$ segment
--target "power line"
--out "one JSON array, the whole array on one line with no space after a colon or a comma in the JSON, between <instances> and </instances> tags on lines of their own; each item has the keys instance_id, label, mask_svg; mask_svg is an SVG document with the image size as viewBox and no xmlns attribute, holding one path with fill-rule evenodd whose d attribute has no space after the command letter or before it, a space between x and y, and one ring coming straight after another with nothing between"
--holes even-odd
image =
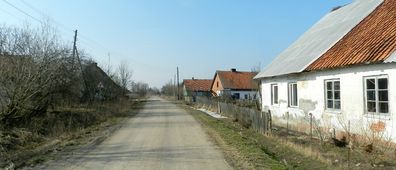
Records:
<instances>
[{"instance_id":1,"label":"power line","mask_svg":"<svg viewBox=\"0 0 396 170\"><path fill-rule=\"evenodd\" d=\"M21 20L24 20L19 17L15 15L8 11L1 8L0 7L0 11L2 11L7 14L17 19L23 21Z\"/></svg>"},{"instance_id":2,"label":"power line","mask_svg":"<svg viewBox=\"0 0 396 170\"><path fill-rule=\"evenodd\" d=\"M40 23L42 23L42 21L41 20L36 18L24 11L14 5L6 0L2 0L10 6L22 13L31 18Z\"/></svg>"},{"instance_id":3,"label":"power line","mask_svg":"<svg viewBox=\"0 0 396 170\"><path fill-rule=\"evenodd\" d=\"M80 37L80 40L84 39L85 40L88 42L90 42L96 44L96 45L106 49L109 51L115 52L114 51L103 45L95 40L92 39L85 35L81 33L79 33ZM48 15L47 15L38 9L36 8L32 5L24 0L19 0L23 3L28 7L37 13L43 16L47 16L48 18ZM56 21L55 19L51 18L53 22L64 29L65 29L69 31L74 31L74 30L66 26L60 22ZM23 13L27 14L29 13L25 12ZM7 0L3 0L5 1ZM30 14L29 16L31 16Z\"/></svg>"},{"instance_id":4,"label":"power line","mask_svg":"<svg viewBox=\"0 0 396 170\"><path fill-rule=\"evenodd\" d=\"M31 9L40 15L44 17L48 17L53 22L57 25L64 29L68 31L70 31L74 32L75 31L71 28L57 21L53 18L49 16L43 12L36 8L32 5L24 0L20 0L23 4Z\"/></svg>"},{"instance_id":5,"label":"power line","mask_svg":"<svg viewBox=\"0 0 396 170\"><path fill-rule=\"evenodd\" d=\"M126 55L122 54L119 52L111 49L99 42L93 39L92 39L85 35L81 33L79 33L80 37L80 40L86 41L85 45L89 44L89 42L96 45L102 49L106 49L106 51L109 51L122 57L126 57ZM47 15L24 0L19 0L23 3L37 13L43 16L47 16ZM70 28L52 18L51 18L53 22L62 28L68 31L72 31L74 30ZM156 68L158 67L148 65L148 64L132 59L134 61L139 63L150 67ZM28 14L28 13L23 11L25 13L23 14ZM88 45L89 46L93 47L94 46ZM9 1L8 3L10 4ZM29 16L31 16L30 14Z\"/></svg>"},{"instance_id":6,"label":"power line","mask_svg":"<svg viewBox=\"0 0 396 170\"><path fill-rule=\"evenodd\" d=\"M125 57L128 55L125 55L117 51L113 50L99 42L95 40L90 38L87 36L83 34L79 33L80 35L80 40L86 41L85 45L87 45L89 41L92 45L94 44L102 49L106 49L106 51L110 52L117 55L121 57ZM55 24L67 31L67 33L72 32L74 32L74 30L70 28L50 17L38 9L34 7L34 6L23 0L21 0L22 3L40 15L49 17ZM2 0L10 6L14 8L25 15L34 20L42 24L43 23L45 23L43 21L39 19L19 8L15 5L6 0ZM130 58L129 59L131 60L138 63L149 67L158 69L162 69L161 67L150 65L146 63ZM94 47L94 46L89 45L89 46Z\"/></svg>"}]
</instances>

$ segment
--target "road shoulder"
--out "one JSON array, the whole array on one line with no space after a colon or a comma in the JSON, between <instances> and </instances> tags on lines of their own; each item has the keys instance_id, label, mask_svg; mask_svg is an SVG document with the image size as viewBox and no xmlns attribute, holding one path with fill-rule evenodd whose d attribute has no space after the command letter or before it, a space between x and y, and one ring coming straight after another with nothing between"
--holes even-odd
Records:
<instances>
[{"instance_id":1,"label":"road shoulder","mask_svg":"<svg viewBox=\"0 0 396 170\"><path fill-rule=\"evenodd\" d=\"M128 115L123 117L114 117L107 120L99 124L86 128L74 133L61 136L53 140L53 142L48 142L51 144L37 148L33 151L32 156L26 159L22 159L15 163L19 167L25 169L42 169L52 162L54 162L61 159L68 162L68 159L79 159L72 155L77 151L82 152L88 152L93 149L109 137L115 132L126 124L127 121L137 115L145 103L145 101L141 101L135 105Z\"/></svg>"},{"instance_id":2,"label":"road shoulder","mask_svg":"<svg viewBox=\"0 0 396 170\"><path fill-rule=\"evenodd\" d=\"M210 137L223 151L229 164L236 169L288 169L303 168L301 169L312 168L326 169L331 168L327 164L308 158L294 151L293 148L284 145L275 139L271 139L270 137L266 137L250 129L247 129L239 125L239 124L228 119L223 119L219 120L211 117L204 113L184 104L179 103L179 106L184 109L194 117L202 126Z\"/></svg>"}]
</instances>

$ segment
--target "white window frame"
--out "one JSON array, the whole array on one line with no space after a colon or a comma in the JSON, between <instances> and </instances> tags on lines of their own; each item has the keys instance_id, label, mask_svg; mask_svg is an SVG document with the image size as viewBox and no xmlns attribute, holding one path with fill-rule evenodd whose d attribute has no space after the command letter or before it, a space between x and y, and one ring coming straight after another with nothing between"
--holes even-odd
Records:
<instances>
[{"instance_id":1,"label":"white window frame","mask_svg":"<svg viewBox=\"0 0 396 170\"><path fill-rule=\"evenodd\" d=\"M297 82L290 82L292 83L288 83L288 106L291 107L298 107L299 103L298 98L298 87ZM296 91L296 96L295 98L293 89L297 90ZM296 101L292 101L295 99L296 99Z\"/></svg>"},{"instance_id":2,"label":"white window frame","mask_svg":"<svg viewBox=\"0 0 396 170\"><path fill-rule=\"evenodd\" d=\"M279 88L278 84L271 84L271 104L274 105L278 105L279 103ZM276 92L276 94L277 100L275 100L275 92ZM275 91L275 87L277 87L276 90L276 91Z\"/></svg>"},{"instance_id":3,"label":"white window frame","mask_svg":"<svg viewBox=\"0 0 396 170\"><path fill-rule=\"evenodd\" d=\"M365 107L364 109L366 114L385 115L390 115L390 104L389 97L390 99L389 92L389 86L390 88L389 81L389 77L386 75L378 75L374 76L368 76L364 77L363 81L364 87L364 102ZM367 96L367 80L369 79L375 79L375 90L374 88L375 94L375 100L371 100L371 101L376 103L376 112L369 112L368 109L368 101L369 103ZM388 101L384 102L385 101L379 101L379 92L380 90L378 86L378 79L385 79L383 78L387 79L387 89L380 89L382 90L386 90L388 94ZM381 113L379 104L380 102L383 103L387 103L388 107L388 112L386 113Z\"/></svg>"},{"instance_id":4,"label":"white window frame","mask_svg":"<svg viewBox=\"0 0 396 170\"><path fill-rule=\"evenodd\" d=\"M341 83L340 79L329 79L324 81L325 91L324 90L325 96L325 109L328 110L333 110L337 111L341 110L342 105L341 102ZM334 88L335 86L335 82L339 82L340 86L339 92L340 97L339 99L335 99L335 91L338 91ZM327 92L329 91L327 85L330 81L332 84L332 90L331 88L332 95L332 99L328 98L328 94ZM328 104L328 100L332 100L333 102L332 108L329 108ZM335 101L339 101L340 103L340 108L335 108Z\"/></svg>"}]
</instances>

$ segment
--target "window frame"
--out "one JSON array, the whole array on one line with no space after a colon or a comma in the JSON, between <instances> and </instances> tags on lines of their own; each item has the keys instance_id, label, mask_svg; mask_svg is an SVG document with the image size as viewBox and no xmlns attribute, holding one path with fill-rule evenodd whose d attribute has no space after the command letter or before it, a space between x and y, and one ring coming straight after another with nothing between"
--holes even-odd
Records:
<instances>
[{"instance_id":1,"label":"window frame","mask_svg":"<svg viewBox=\"0 0 396 170\"><path fill-rule=\"evenodd\" d=\"M328 79L324 80L324 94L325 110L338 111L340 111L342 106L341 99L341 82L339 78L335 78L337 79ZM337 90L335 90L335 82L339 82L339 89ZM338 91L339 91L339 99L335 99L335 92ZM332 89L329 90L327 85L330 81L332 84ZM327 101L332 100L332 107L330 108ZM329 97L328 99L328 92L331 91L332 96L331 100ZM338 101L340 106L337 108L335 107L336 105L335 101Z\"/></svg>"},{"instance_id":2,"label":"window frame","mask_svg":"<svg viewBox=\"0 0 396 170\"><path fill-rule=\"evenodd\" d=\"M279 88L278 84L271 84L271 105L279 105ZM276 96L277 100L275 102L275 92L274 88L276 87Z\"/></svg>"},{"instance_id":3,"label":"window frame","mask_svg":"<svg viewBox=\"0 0 396 170\"><path fill-rule=\"evenodd\" d=\"M363 77L363 82L364 102L364 110L365 114L378 115L385 115L389 116L390 114L390 106L391 102L389 100L389 86L390 88L389 81L390 83L388 75L375 75L373 76L367 76ZM367 94L369 89L367 89L367 80L369 79L374 79L375 81L375 89L374 87L375 100L368 100L368 98ZM379 89L379 85L378 80L380 79L386 79L387 83L387 88L385 89ZM388 96L387 101L380 101L379 96L379 92L382 91L386 91ZM385 113L380 112L380 103L387 103L388 111L389 112ZM368 102L371 102L375 102L375 112L369 112L368 109Z\"/></svg>"},{"instance_id":4,"label":"window frame","mask_svg":"<svg viewBox=\"0 0 396 170\"><path fill-rule=\"evenodd\" d=\"M295 108L299 106L298 95L298 86L297 82L292 82L288 83L288 89L287 87L288 93L288 107L292 107ZM296 96L295 98L293 89L297 90L296 91ZM294 102L291 100L296 99L296 101ZM295 84L295 89L294 87ZM294 104L296 105L293 105Z\"/></svg>"}]
</instances>

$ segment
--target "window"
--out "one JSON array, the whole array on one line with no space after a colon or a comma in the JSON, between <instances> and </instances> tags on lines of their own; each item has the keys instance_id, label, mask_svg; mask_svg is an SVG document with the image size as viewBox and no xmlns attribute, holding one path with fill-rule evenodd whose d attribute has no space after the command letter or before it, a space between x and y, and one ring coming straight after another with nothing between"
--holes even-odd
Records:
<instances>
[{"instance_id":1,"label":"window","mask_svg":"<svg viewBox=\"0 0 396 170\"><path fill-rule=\"evenodd\" d=\"M234 93L233 95L233 99L240 99L240 93Z\"/></svg>"},{"instance_id":2,"label":"window","mask_svg":"<svg viewBox=\"0 0 396 170\"><path fill-rule=\"evenodd\" d=\"M288 95L289 99L288 101L289 107L294 107L298 106L298 96L297 87L297 83L289 83L288 88Z\"/></svg>"},{"instance_id":3,"label":"window","mask_svg":"<svg viewBox=\"0 0 396 170\"><path fill-rule=\"evenodd\" d=\"M278 85L276 84L272 84L271 87L271 103L272 105L276 104L279 104L278 97Z\"/></svg>"},{"instance_id":4,"label":"window","mask_svg":"<svg viewBox=\"0 0 396 170\"><path fill-rule=\"evenodd\" d=\"M325 83L325 89L326 107L328 109L334 109L338 110L341 109L340 90L340 80L326 80Z\"/></svg>"},{"instance_id":5,"label":"window","mask_svg":"<svg viewBox=\"0 0 396 170\"><path fill-rule=\"evenodd\" d=\"M219 82L216 82L217 88L219 87Z\"/></svg>"},{"instance_id":6,"label":"window","mask_svg":"<svg viewBox=\"0 0 396 170\"><path fill-rule=\"evenodd\" d=\"M373 77L366 77L365 80L365 91L366 111L368 113L373 113L377 114L384 113L386 114L389 113L389 109L388 90L388 78L385 76L375 76Z\"/></svg>"},{"instance_id":7,"label":"window","mask_svg":"<svg viewBox=\"0 0 396 170\"><path fill-rule=\"evenodd\" d=\"M248 99L248 95L246 94L244 95L246 100Z\"/></svg>"}]
</instances>

